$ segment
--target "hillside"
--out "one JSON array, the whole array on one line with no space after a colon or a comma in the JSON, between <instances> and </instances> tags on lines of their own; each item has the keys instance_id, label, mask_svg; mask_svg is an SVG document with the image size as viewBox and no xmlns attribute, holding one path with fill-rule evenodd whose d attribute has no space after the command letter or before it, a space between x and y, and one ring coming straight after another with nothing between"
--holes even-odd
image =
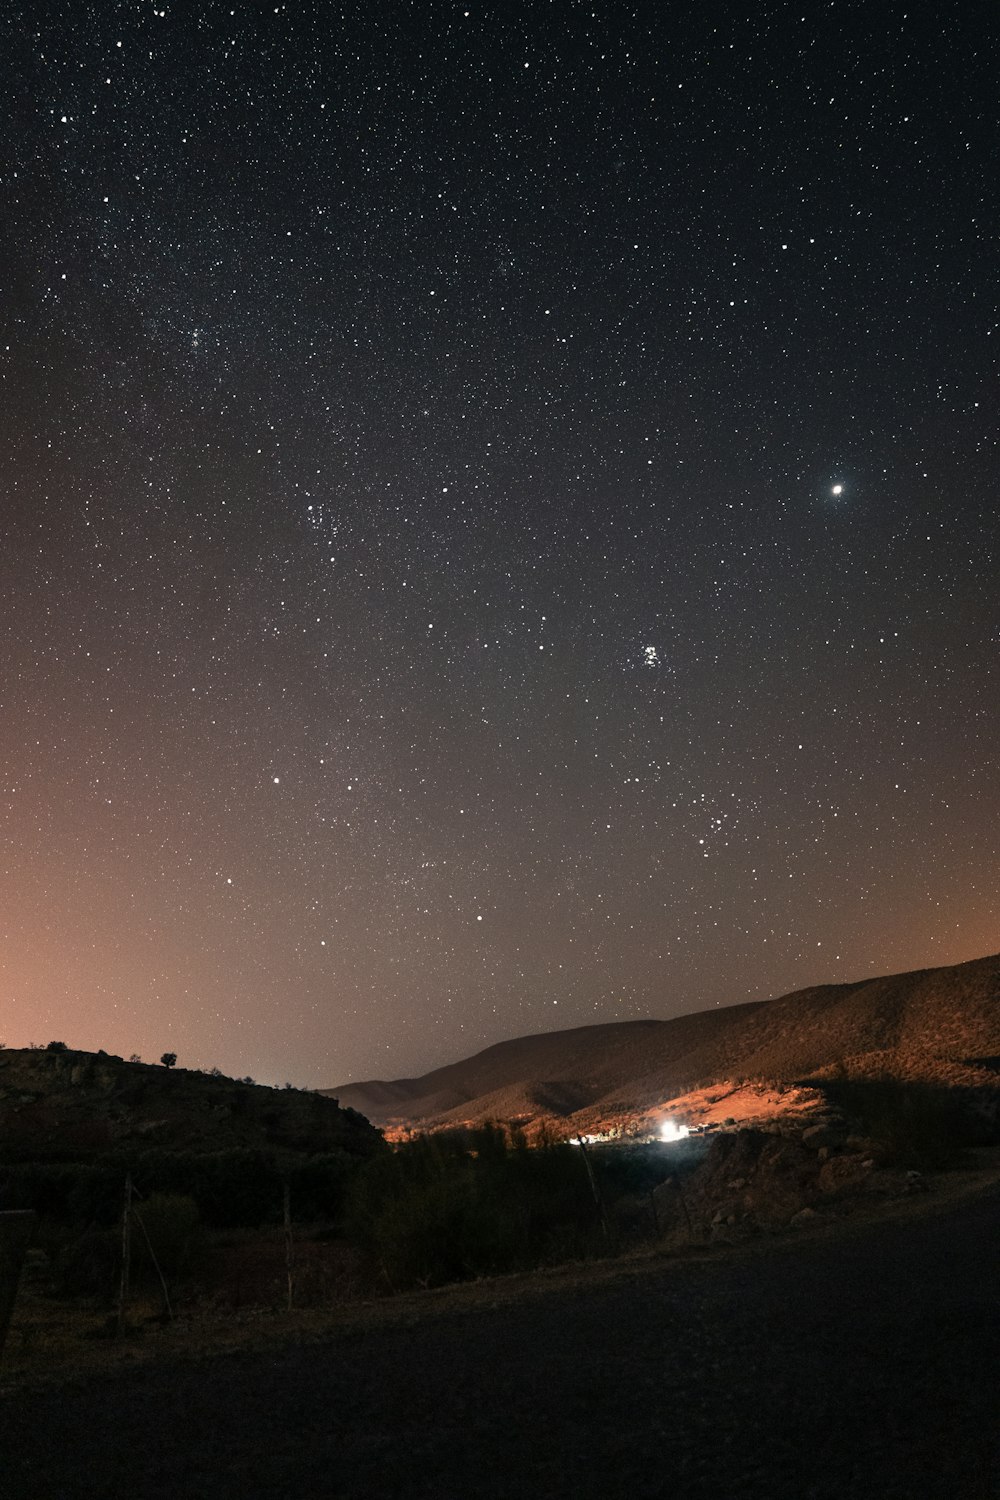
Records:
<instances>
[{"instance_id":1,"label":"hillside","mask_svg":"<svg viewBox=\"0 0 1000 1500\"><path fill-rule=\"evenodd\" d=\"M860 1077L878 1075L1000 1089L1000 955L996 955L958 965L843 984L811 987L777 998L660 1021L648 1020L597 1025L510 1040L418 1078L346 1084L327 1092L380 1125L433 1127L491 1118L535 1123L557 1121L574 1130L589 1130L610 1119L637 1118L700 1084L743 1078L764 1078L786 1085L836 1071Z\"/></svg>"},{"instance_id":2,"label":"hillside","mask_svg":"<svg viewBox=\"0 0 1000 1500\"><path fill-rule=\"evenodd\" d=\"M5 1161L22 1159L93 1160L113 1151L151 1149L203 1153L245 1148L317 1153L340 1149L358 1157L378 1147L379 1137L368 1121L329 1098L299 1090L277 1090L248 1082L176 1068L129 1062L107 1054L71 1050L5 1049L0 1050L0 1140Z\"/></svg>"}]
</instances>

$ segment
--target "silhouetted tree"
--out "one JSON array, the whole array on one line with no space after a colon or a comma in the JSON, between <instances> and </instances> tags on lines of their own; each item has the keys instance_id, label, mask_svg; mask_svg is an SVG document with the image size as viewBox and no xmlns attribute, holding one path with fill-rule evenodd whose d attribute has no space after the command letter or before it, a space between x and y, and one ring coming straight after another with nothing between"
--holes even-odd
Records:
<instances>
[{"instance_id":1,"label":"silhouetted tree","mask_svg":"<svg viewBox=\"0 0 1000 1500\"><path fill-rule=\"evenodd\" d=\"M165 1068L172 1068L176 1065L177 1059L176 1053L170 1052L165 1052L161 1057L160 1061Z\"/></svg>"}]
</instances>

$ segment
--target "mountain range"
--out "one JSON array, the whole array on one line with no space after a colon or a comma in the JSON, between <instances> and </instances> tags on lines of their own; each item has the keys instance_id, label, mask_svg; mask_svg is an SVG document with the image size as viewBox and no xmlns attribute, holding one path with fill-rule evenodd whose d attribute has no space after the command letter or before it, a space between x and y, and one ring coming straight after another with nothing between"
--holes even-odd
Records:
<instances>
[{"instance_id":1,"label":"mountain range","mask_svg":"<svg viewBox=\"0 0 1000 1500\"><path fill-rule=\"evenodd\" d=\"M783 1089L839 1073L861 1077L884 1076L993 1090L1000 1089L1000 954L952 966L920 970L850 983L813 986L776 998L660 1020L613 1022L511 1039L419 1077L349 1083L324 1091L385 1129L433 1129L494 1119L528 1126L555 1125L561 1134L587 1132L651 1117L669 1100L724 1081L759 1080Z\"/></svg>"}]
</instances>

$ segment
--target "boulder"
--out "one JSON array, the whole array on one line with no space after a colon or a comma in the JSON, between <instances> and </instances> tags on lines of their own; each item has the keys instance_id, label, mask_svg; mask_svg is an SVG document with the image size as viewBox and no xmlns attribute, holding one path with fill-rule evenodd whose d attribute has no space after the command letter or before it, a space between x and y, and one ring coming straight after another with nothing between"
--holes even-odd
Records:
<instances>
[{"instance_id":1,"label":"boulder","mask_svg":"<svg viewBox=\"0 0 1000 1500\"><path fill-rule=\"evenodd\" d=\"M870 1180L873 1164L871 1159L860 1154L854 1153L847 1155L839 1155L831 1157L822 1164L818 1177L818 1187L824 1195L833 1196L862 1187Z\"/></svg>"},{"instance_id":2,"label":"boulder","mask_svg":"<svg viewBox=\"0 0 1000 1500\"><path fill-rule=\"evenodd\" d=\"M666 1234L680 1227L686 1227L687 1222L680 1189L676 1178L672 1177L657 1185L652 1191L651 1196L657 1229L661 1233Z\"/></svg>"},{"instance_id":3,"label":"boulder","mask_svg":"<svg viewBox=\"0 0 1000 1500\"><path fill-rule=\"evenodd\" d=\"M803 1131L801 1137L802 1144L812 1150L818 1150L822 1148L836 1148L844 1143L846 1134L843 1127L832 1121L823 1121L812 1126Z\"/></svg>"},{"instance_id":4,"label":"boulder","mask_svg":"<svg viewBox=\"0 0 1000 1500\"><path fill-rule=\"evenodd\" d=\"M715 1214L720 1212L724 1221L733 1212L749 1213L761 1224L787 1222L789 1215L819 1197L817 1180L819 1164L815 1153L805 1149L797 1141L755 1130L741 1130L733 1134L716 1137L702 1162L684 1186L692 1218L711 1223Z\"/></svg>"}]
</instances>

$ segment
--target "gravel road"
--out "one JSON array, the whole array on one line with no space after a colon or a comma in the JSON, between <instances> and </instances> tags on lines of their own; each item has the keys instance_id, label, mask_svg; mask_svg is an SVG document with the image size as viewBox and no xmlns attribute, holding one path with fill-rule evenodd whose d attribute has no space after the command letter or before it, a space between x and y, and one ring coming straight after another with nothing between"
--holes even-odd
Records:
<instances>
[{"instance_id":1,"label":"gravel road","mask_svg":"<svg viewBox=\"0 0 1000 1500\"><path fill-rule=\"evenodd\" d=\"M686 1262L590 1285L579 1282L499 1306L446 1311L408 1327L388 1327L260 1353L151 1365L64 1388L9 1394L0 1410L0 1496L4 1499L264 1500L287 1496L328 1500L615 1500L759 1497L828 1500L862 1497L965 1500L1000 1497L1000 1192L995 1190L945 1215L868 1226L833 1239L788 1244L727 1259Z\"/></svg>"}]
</instances>

